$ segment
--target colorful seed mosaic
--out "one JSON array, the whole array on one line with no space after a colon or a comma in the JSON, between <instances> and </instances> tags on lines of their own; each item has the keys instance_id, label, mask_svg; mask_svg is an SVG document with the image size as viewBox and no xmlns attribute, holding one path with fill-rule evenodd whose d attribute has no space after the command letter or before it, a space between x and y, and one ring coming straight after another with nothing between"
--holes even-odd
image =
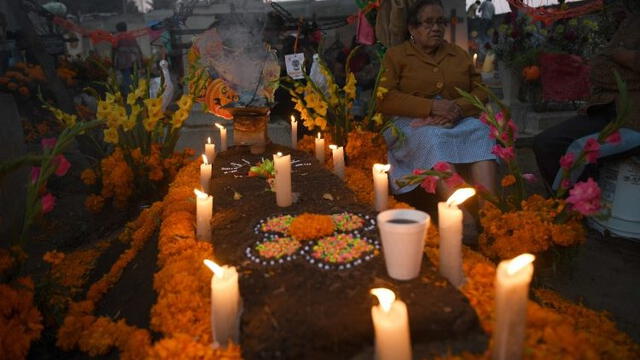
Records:
<instances>
[{"instance_id":1,"label":"colorful seed mosaic","mask_svg":"<svg viewBox=\"0 0 640 360\"><path fill-rule=\"evenodd\" d=\"M244 251L247 257L254 262L264 265L275 265L290 261L297 258L297 253L301 247L301 243L290 237L286 236L271 235L249 247Z\"/></svg>"},{"instance_id":2,"label":"colorful seed mosaic","mask_svg":"<svg viewBox=\"0 0 640 360\"><path fill-rule=\"evenodd\" d=\"M287 215L282 215L284 216L279 216L268 219L258 224L259 231L267 233L271 233L288 234L288 230L295 216Z\"/></svg>"},{"instance_id":3,"label":"colorful seed mosaic","mask_svg":"<svg viewBox=\"0 0 640 360\"><path fill-rule=\"evenodd\" d=\"M343 232L348 232L352 231L357 230L363 227L365 223L365 219L358 215L352 213L346 212L331 215L337 230Z\"/></svg>"},{"instance_id":4,"label":"colorful seed mosaic","mask_svg":"<svg viewBox=\"0 0 640 360\"><path fill-rule=\"evenodd\" d=\"M340 270L349 269L371 259L380 253L380 243L360 236L356 234L345 234L339 233L331 236L324 237L310 245L304 246L303 251L305 257L309 263L321 269L325 270L336 269Z\"/></svg>"}]
</instances>

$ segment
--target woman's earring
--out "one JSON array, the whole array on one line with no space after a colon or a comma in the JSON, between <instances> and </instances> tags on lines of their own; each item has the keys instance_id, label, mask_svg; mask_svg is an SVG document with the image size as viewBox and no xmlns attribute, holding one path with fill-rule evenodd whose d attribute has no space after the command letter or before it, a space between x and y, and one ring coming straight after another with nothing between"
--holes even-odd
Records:
<instances>
[{"instance_id":1,"label":"woman's earring","mask_svg":"<svg viewBox=\"0 0 640 360\"><path fill-rule=\"evenodd\" d=\"M414 35L412 34L410 34L410 40L413 41L414 41Z\"/></svg>"}]
</instances>

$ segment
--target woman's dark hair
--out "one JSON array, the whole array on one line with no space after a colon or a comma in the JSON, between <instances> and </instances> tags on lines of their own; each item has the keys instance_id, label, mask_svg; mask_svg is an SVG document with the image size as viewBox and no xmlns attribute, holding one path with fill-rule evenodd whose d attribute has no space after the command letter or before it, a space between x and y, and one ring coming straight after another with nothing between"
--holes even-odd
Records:
<instances>
[{"instance_id":1,"label":"woman's dark hair","mask_svg":"<svg viewBox=\"0 0 640 360\"><path fill-rule=\"evenodd\" d=\"M119 32L126 32L127 30L127 26L126 22L120 22L116 24L116 30Z\"/></svg>"},{"instance_id":2,"label":"woman's dark hair","mask_svg":"<svg viewBox=\"0 0 640 360\"><path fill-rule=\"evenodd\" d=\"M419 21L418 16L424 7L431 6L438 6L444 9L444 7L441 0L418 0L410 10L408 19L407 23L408 27L416 27L420 25Z\"/></svg>"}]
</instances>

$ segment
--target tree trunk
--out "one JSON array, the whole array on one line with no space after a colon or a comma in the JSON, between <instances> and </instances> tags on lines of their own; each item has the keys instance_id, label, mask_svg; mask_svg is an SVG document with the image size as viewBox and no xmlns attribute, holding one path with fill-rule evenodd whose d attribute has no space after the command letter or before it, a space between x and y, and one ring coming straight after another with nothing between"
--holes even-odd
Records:
<instances>
[{"instance_id":1,"label":"tree trunk","mask_svg":"<svg viewBox=\"0 0 640 360\"><path fill-rule=\"evenodd\" d=\"M22 0L7 0L9 11L20 26L20 30L24 36L28 51L33 55L36 60L42 67L46 77L48 85L52 91L58 107L62 110L68 113L75 113L75 107L72 98L63 82L57 75L55 65L55 59L47 53L41 39L35 31L34 27L31 21L22 5Z\"/></svg>"}]
</instances>

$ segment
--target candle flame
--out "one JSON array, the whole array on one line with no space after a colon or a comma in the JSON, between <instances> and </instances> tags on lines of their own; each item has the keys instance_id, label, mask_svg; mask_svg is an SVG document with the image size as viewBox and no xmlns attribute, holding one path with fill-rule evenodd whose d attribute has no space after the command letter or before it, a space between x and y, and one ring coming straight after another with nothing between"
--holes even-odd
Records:
<instances>
[{"instance_id":1,"label":"candle flame","mask_svg":"<svg viewBox=\"0 0 640 360\"><path fill-rule=\"evenodd\" d=\"M208 194L197 189L194 189L194 192L196 196L200 199L204 199L203 200L208 198Z\"/></svg>"},{"instance_id":2,"label":"candle flame","mask_svg":"<svg viewBox=\"0 0 640 360\"><path fill-rule=\"evenodd\" d=\"M224 272L224 268L223 268L211 260L206 259L203 261L206 266L215 274L216 278L223 278Z\"/></svg>"},{"instance_id":3,"label":"candle flame","mask_svg":"<svg viewBox=\"0 0 640 360\"><path fill-rule=\"evenodd\" d=\"M333 144L331 144L330 146L329 144L329 149L333 150L337 150L338 148L338 146Z\"/></svg>"},{"instance_id":4,"label":"candle flame","mask_svg":"<svg viewBox=\"0 0 640 360\"><path fill-rule=\"evenodd\" d=\"M376 172L381 173L385 173L389 171L391 166L390 164L381 164L377 163L373 165L373 170Z\"/></svg>"},{"instance_id":5,"label":"candle flame","mask_svg":"<svg viewBox=\"0 0 640 360\"><path fill-rule=\"evenodd\" d=\"M510 260L507 266L507 275L514 275L526 266L531 263L535 260L535 256L528 253L524 253Z\"/></svg>"},{"instance_id":6,"label":"candle flame","mask_svg":"<svg viewBox=\"0 0 640 360\"><path fill-rule=\"evenodd\" d=\"M291 117L291 122L292 124L296 124L297 122L294 116L292 114Z\"/></svg>"},{"instance_id":7,"label":"candle flame","mask_svg":"<svg viewBox=\"0 0 640 360\"><path fill-rule=\"evenodd\" d=\"M476 193L475 189L471 188L463 188L456 190L449 198L446 203L450 207L459 205L465 201Z\"/></svg>"},{"instance_id":8,"label":"candle flame","mask_svg":"<svg viewBox=\"0 0 640 360\"><path fill-rule=\"evenodd\" d=\"M474 62L475 62L478 56L478 55L476 52L473 56L473 58Z\"/></svg>"},{"instance_id":9,"label":"candle flame","mask_svg":"<svg viewBox=\"0 0 640 360\"><path fill-rule=\"evenodd\" d=\"M225 130L225 127L222 125L218 123L215 123L216 128L217 127L221 130Z\"/></svg>"},{"instance_id":10,"label":"candle flame","mask_svg":"<svg viewBox=\"0 0 640 360\"><path fill-rule=\"evenodd\" d=\"M392 303L395 301L396 297L393 291L386 288L375 288L370 290L371 294L377 297L383 312L388 312L391 308Z\"/></svg>"},{"instance_id":11,"label":"candle flame","mask_svg":"<svg viewBox=\"0 0 640 360\"><path fill-rule=\"evenodd\" d=\"M208 159L206 155L204 154L202 154L202 156L203 164L207 165L208 163Z\"/></svg>"},{"instance_id":12,"label":"candle flame","mask_svg":"<svg viewBox=\"0 0 640 360\"><path fill-rule=\"evenodd\" d=\"M211 139L212 138L208 137L207 142L209 144L211 144Z\"/></svg>"},{"instance_id":13,"label":"candle flame","mask_svg":"<svg viewBox=\"0 0 640 360\"><path fill-rule=\"evenodd\" d=\"M282 157L283 155L283 153L281 152L277 152L276 155L278 157Z\"/></svg>"},{"instance_id":14,"label":"candle flame","mask_svg":"<svg viewBox=\"0 0 640 360\"><path fill-rule=\"evenodd\" d=\"M317 137L319 139L321 139L321 134L322 133L318 132Z\"/></svg>"}]
</instances>

